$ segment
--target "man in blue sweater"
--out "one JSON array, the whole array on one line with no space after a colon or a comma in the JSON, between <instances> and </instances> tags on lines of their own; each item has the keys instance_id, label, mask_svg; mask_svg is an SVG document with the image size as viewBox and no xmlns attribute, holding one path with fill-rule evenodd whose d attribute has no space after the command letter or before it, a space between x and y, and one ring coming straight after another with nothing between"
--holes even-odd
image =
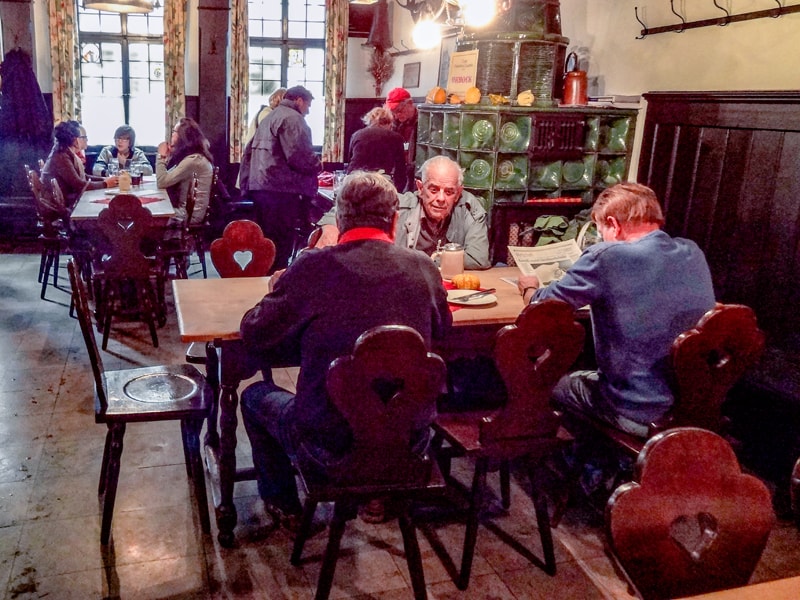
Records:
<instances>
[{"instance_id":1,"label":"man in blue sweater","mask_svg":"<svg viewBox=\"0 0 800 600\"><path fill-rule=\"evenodd\" d=\"M579 371L566 375L553 390L553 402L558 408L590 414L624 431L645 437L649 423L665 414L674 401L670 385L670 348L677 335L694 326L703 314L715 305L711 276L704 254L693 241L671 237L660 229L665 221L659 203L652 189L633 183L621 183L602 192L593 206L591 215L604 241L588 248L561 279L541 288L536 276L520 276L519 288L526 302L551 298L564 301L577 308L590 305L598 371Z\"/></svg>"}]
</instances>

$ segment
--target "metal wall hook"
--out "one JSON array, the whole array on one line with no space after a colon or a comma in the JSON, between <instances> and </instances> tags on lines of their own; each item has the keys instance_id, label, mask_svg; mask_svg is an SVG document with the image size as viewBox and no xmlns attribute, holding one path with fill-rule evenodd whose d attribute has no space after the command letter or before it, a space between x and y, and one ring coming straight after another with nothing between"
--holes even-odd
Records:
<instances>
[{"instance_id":1,"label":"metal wall hook","mask_svg":"<svg viewBox=\"0 0 800 600\"><path fill-rule=\"evenodd\" d=\"M671 12L675 15L680 18L682 23L681 28L676 30L677 33L682 33L684 30L683 26L686 24L686 19L675 10L674 5L674 0L670 0L671 10Z\"/></svg>"},{"instance_id":2,"label":"metal wall hook","mask_svg":"<svg viewBox=\"0 0 800 600\"><path fill-rule=\"evenodd\" d=\"M644 39L648 34L648 28L639 16L638 13L638 8L639 7L635 6L635 17L637 21L641 24L642 28L641 34L634 39Z\"/></svg>"},{"instance_id":3,"label":"metal wall hook","mask_svg":"<svg viewBox=\"0 0 800 600\"><path fill-rule=\"evenodd\" d=\"M780 0L775 0L776 4L778 5L778 9L776 10L772 16L772 18L778 18L782 16L783 14L784 6L785 5L781 4Z\"/></svg>"},{"instance_id":4,"label":"metal wall hook","mask_svg":"<svg viewBox=\"0 0 800 600\"><path fill-rule=\"evenodd\" d=\"M712 1L715 6L716 7L724 12L726 16L724 20L718 24L721 26L726 26L729 24L731 15L729 11L725 8L721 6L717 3L717 0L712 0Z\"/></svg>"}]
</instances>

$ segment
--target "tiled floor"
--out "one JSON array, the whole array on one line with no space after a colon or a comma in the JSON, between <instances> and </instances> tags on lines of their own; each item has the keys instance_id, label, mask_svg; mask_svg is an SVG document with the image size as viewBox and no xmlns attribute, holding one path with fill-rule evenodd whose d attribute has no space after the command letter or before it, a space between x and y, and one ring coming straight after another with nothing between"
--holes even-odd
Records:
<instances>
[{"instance_id":1,"label":"tiled floor","mask_svg":"<svg viewBox=\"0 0 800 600\"><path fill-rule=\"evenodd\" d=\"M39 256L35 254L0 253L0 563L0 589L6 599L27 598L228 598L303 599L313 597L326 536L323 532L309 541L301 569L289 565L290 540L282 530L274 530L256 494L254 482L238 483L235 490L239 520L236 549L220 548L215 535L202 536L190 502L177 423L132 424L128 427L112 535L113 543L106 551L99 544L99 510L96 493L105 427L94 424L91 379L86 353L76 321L68 316L68 292L48 287L47 301L40 300L36 276ZM573 599L630 597L603 551L603 532L597 519L576 506L555 531L558 574L550 578L481 527L472 579L467 593L457 591L424 536L420 537L430 598ZM349 524L331 598L395 599L412 597L397 522L371 526L357 519ZM182 361L185 347L179 340L174 312L159 333L160 347L154 350L144 325L116 327L104 358L107 368ZM760 581L800 574L800 535L789 522L779 522L753 579ZM511 512L500 522L537 551L539 544L531 503L523 487L514 483ZM464 526L453 524L436 529L445 546L459 556ZM242 463L251 461L246 437L240 427L239 454ZM277 376L290 382L294 374L286 371ZM66 289L66 270L61 270L60 285Z\"/></svg>"}]
</instances>

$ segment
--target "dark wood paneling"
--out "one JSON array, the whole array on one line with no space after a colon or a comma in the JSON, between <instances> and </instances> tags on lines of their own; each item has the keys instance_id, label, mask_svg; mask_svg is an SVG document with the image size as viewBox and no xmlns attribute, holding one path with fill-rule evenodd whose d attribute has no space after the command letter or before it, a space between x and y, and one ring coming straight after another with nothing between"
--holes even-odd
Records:
<instances>
[{"instance_id":1,"label":"dark wood paneling","mask_svg":"<svg viewBox=\"0 0 800 600\"><path fill-rule=\"evenodd\" d=\"M669 93L645 94L648 103L638 180L654 188L664 204L667 232L695 240L706 253L713 275L718 299L727 302L741 302L752 306L773 341L800 337L800 321L796 309L800 294L797 290L800 276L800 92Z\"/></svg>"}]
</instances>

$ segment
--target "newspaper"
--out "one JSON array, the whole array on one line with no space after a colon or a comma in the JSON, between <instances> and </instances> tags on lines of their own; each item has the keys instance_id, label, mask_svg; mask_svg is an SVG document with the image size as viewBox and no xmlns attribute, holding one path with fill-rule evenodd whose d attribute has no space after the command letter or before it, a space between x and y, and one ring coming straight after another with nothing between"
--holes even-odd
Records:
<instances>
[{"instance_id":1,"label":"newspaper","mask_svg":"<svg viewBox=\"0 0 800 600\"><path fill-rule=\"evenodd\" d=\"M542 285L546 285L551 282L562 278L566 272L578 258L581 254L580 248L574 239L535 247L508 246L508 251L513 257L522 274L527 275L536 275Z\"/></svg>"}]
</instances>

